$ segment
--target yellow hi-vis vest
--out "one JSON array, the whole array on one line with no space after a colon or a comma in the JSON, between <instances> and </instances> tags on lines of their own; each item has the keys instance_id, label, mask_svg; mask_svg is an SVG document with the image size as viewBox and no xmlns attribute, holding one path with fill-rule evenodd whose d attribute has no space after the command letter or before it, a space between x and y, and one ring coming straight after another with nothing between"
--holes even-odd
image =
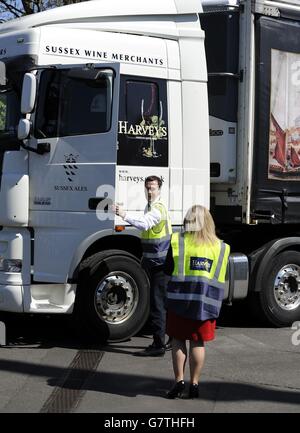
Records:
<instances>
[{"instance_id":1,"label":"yellow hi-vis vest","mask_svg":"<svg viewBox=\"0 0 300 433\"><path fill-rule=\"evenodd\" d=\"M172 227L170 217L169 219L168 213L163 203L159 200L150 207L157 209L161 214L161 218L160 222L150 229L142 231L141 236L143 252L143 263L145 266L150 268L156 266L164 264L166 258L170 243L172 231Z\"/></svg>"},{"instance_id":2,"label":"yellow hi-vis vest","mask_svg":"<svg viewBox=\"0 0 300 433\"><path fill-rule=\"evenodd\" d=\"M195 320L205 320L218 318L224 296L225 278L230 250L230 246L220 240L213 245L207 244L194 244L192 236L188 233L174 233L171 242L173 252L174 266L174 270L171 279L168 284L167 295L167 308L180 316Z\"/></svg>"}]
</instances>

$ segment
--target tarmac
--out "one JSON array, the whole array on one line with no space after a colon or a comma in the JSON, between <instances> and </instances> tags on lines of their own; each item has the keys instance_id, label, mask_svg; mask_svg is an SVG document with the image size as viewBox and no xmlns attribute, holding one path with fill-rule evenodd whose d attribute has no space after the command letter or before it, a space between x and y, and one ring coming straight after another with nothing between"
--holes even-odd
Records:
<instances>
[{"instance_id":1,"label":"tarmac","mask_svg":"<svg viewBox=\"0 0 300 433\"><path fill-rule=\"evenodd\" d=\"M111 344L104 346L82 346L62 328L63 323L54 325L51 319L47 325L47 332L43 332L43 326L37 329L38 321L25 336L16 335L8 336L7 345L0 347L0 413L51 413L102 414L102 422L116 422L115 414L120 414L121 419L131 414L166 414L183 417L187 414L246 413L300 413L300 341L294 338L297 331L287 328L280 328L244 326L218 326L216 339L206 344L206 358L200 381L200 397L191 401L185 395L183 399L169 400L164 396L173 384L173 376L171 352L167 351L164 357L150 357L144 358L133 356L134 352L141 350L152 342L150 335L138 335L125 342ZM187 364L186 369L187 389L189 382L189 368Z\"/></svg>"}]
</instances>

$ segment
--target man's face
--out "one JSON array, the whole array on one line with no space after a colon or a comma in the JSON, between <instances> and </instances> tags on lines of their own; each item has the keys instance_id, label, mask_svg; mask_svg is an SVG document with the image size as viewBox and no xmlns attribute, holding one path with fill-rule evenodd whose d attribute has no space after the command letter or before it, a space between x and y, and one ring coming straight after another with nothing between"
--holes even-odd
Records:
<instances>
[{"instance_id":1,"label":"man's face","mask_svg":"<svg viewBox=\"0 0 300 433\"><path fill-rule=\"evenodd\" d=\"M159 197L160 193L160 189L157 181L156 180L154 181L146 182L145 188L145 192L146 198L150 203L154 201Z\"/></svg>"}]
</instances>

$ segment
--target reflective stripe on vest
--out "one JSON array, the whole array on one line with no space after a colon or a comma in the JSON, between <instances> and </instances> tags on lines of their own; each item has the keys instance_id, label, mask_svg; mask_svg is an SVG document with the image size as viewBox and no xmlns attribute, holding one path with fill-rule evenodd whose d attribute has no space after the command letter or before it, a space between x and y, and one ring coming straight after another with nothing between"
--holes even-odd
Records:
<instances>
[{"instance_id":1,"label":"reflective stripe on vest","mask_svg":"<svg viewBox=\"0 0 300 433\"><path fill-rule=\"evenodd\" d=\"M164 264L170 244L171 235L172 231L171 222L168 216L168 214L162 202L158 201L152 206L160 211L161 215L161 221L156 225L148 230L142 231L141 237L143 252L143 258L151 266L161 265Z\"/></svg>"},{"instance_id":2,"label":"reflective stripe on vest","mask_svg":"<svg viewBox=\"0 0 300 433\"><path fill-rule=\"evenodd\" d=\"M173 253L178 254L178 260L175 264L174 271L168 286L168 290L167 294L168 300L168 308L179 315L192 319L205 320L218 317L224 296L225 276L229 253L229 246L222 242L211 247L211 251L209 257L202 257L204 248L200 246L195 249L195 247L189 248L189 254L192 249L193 254L197 253L197 258L202 260L202 263L211 263L211 268L213 265L212 257L217 258L217 263L212 276L202 275L211 273L206 270L200 269L196 271L198 275L186 275L185 268L186 259L191 264L191 256L185 254L185 243L190 241L184 234L175 234L172 238ZM195 270L190 270L186 272L194 272ZM217 253L216 249L220 250Z\"/></svg>"}]
</instances>

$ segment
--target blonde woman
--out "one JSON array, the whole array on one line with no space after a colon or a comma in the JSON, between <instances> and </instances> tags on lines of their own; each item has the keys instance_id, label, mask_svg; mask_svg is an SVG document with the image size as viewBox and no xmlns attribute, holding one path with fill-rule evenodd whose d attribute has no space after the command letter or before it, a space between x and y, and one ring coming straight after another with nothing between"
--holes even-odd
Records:
<instances>
[{"instance_id":1,"label":"blonde woman","mask_svg":"<svg viewBox=\"0 0 300 433\"><path fill-rule=\"evenodd\" d=\"M208 209L199 205L194 205L188 211L184 219L184 229L182 233L173 233L165 265L165 273L172 276L168 284L167 297L167 333L172 340L172 356L175 384L167 394L167 398L171 399L181 397L185 389L184 374L186 362L188 357L190 370L190 377L189 398L195 398L199 395L198 384L205 357L204 341L214 340L216 320L219 314L224 293L225 278L230 248L216 236L214 221ZM186 343L189 339L189 354Z\"/></svg>"}]
</instances>

